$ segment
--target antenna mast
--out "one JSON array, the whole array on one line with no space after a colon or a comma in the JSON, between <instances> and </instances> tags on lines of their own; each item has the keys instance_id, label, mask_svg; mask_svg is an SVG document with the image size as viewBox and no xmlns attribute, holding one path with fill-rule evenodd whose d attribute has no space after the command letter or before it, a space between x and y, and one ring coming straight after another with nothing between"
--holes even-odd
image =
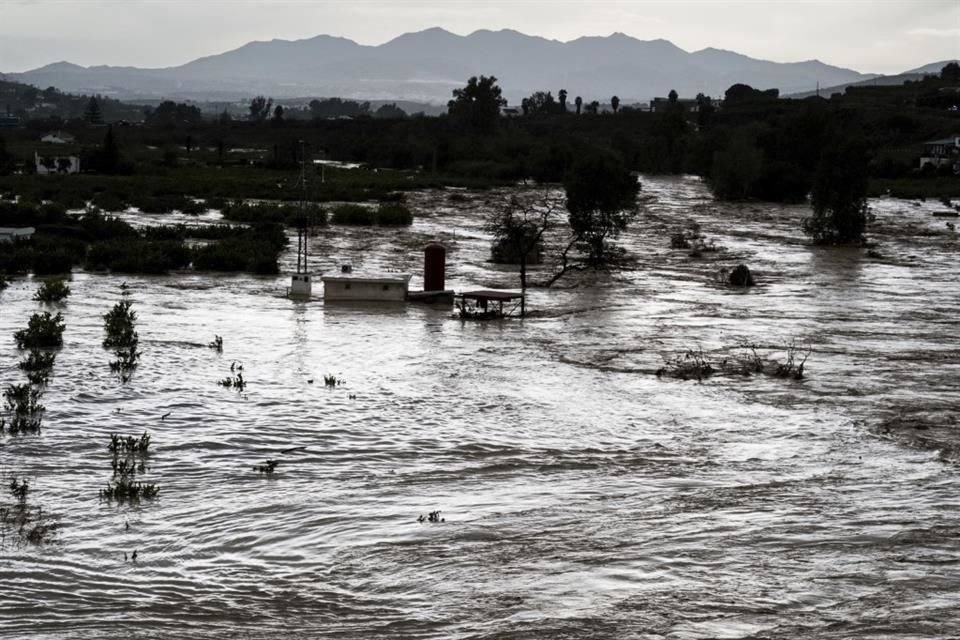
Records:
<instances>
[{"instance_id":1,"label":"antenna mast","mask_svg":"<svg viewBox=\"0 0 960 640\"><path fill-rule=\"evenodd\" d=\"M300 193L298 225L298 244L297 267L297 274L303 274L307 273L307 260L308 256L307 237L307 185L306 168L305 141L301 139L299 142L300 146L300 173L298 181L298 185L300 189Z\"/></svg>"}]
</instances>

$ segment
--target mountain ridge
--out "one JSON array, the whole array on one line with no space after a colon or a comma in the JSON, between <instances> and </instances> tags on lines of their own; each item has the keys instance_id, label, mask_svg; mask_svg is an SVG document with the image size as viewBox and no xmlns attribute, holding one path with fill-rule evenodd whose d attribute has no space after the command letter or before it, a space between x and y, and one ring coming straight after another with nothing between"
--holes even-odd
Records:
<instances>
[{"instance_id":1,"label":"mountain ridge","mask_svg":"<svg viewBox=\"0 0 960 640\"><path fill-rule=\"evenodd\" d=\"M737 52L709 47L690 53L666 39L640 40L618 31L608 36L583 36L565 42L505 29L480 29L462 37L438 26L418 32L404 33L380 45L362 45L348 38L324 34L297 40L272 39L252 41L222 53L202 56L179 66L151 68L103 65L85 67L64 61L20 73L6 74L9 78L39 86L54 86L68 92L99 93L121 98L244 99L261 93L278 99L306 95L329 96L358 99L407 99L442 103L472 75L495 75L511 105L536 91L567 89L569 96L604 101L617 94L624 103L665 95L673 89L686 98L701 93L720 97L729 85L740 82L763 89L778 88L782 94L802 92L816 87L855 83L877 77L814 60L782 63L753 58Z\"/></svg>"}]
</instances>

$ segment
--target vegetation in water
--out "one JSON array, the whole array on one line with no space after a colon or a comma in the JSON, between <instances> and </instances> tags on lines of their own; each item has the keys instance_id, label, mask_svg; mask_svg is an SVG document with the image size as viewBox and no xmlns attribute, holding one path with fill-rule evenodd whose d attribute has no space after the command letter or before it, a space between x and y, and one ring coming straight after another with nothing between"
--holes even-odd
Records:
<instances>
[{"instance_id":1,"label":"vegetation in water","mask_svg":"<svg viewBox=\"0 0 960 640\"><path fill-rule=\"evenodd\" d=\"M58 525L50 521L40 505L35 506L30 504L29 498L32 488L27 478L19 478L14 474L8 485L8 492L16 502L10 506L0 506L0 529L2 529L2 540L6 542L7 532L10 531L18 542L36 545L49 542Z\"/></svg>"},{"instance_id":2,"label":"vegetation in water","mask_svg":"<svg viewBox=\"0 0 960 640\"><path fill-rule=\"evenodd\" d=\"M102 347L114 350L114 359L110 364L110 370L117 374L122 383L128 382L138 365L141 354L138 350L139 336L135 329L136 313L131 309L132 303L128 300L123 300L115 305L109 312L104 315L104 328L106 335Z\"/></svg>"},{"instance_id":3,"label":"vegetation in water","mask_svg":"<svg viewBox=\"0 0 960 640\"><path fill-rule=\"evenodd\" d=\"M151 439L149 433L144 432L140 437L122 436L112 432L107 448L111 455L112 478L100 492L101 499L120 502L136 502L155 498L160 491L156 484L137 480L136 476L146 472L145 461L148 455Z\"/></svg>"},{"instance_id":4,"label":"vegetation in water","mask_svg":"<svg viewBox=\"0 0 960 640\"><path fill-rule=\"evenodd\" d=\"M242 392L246 387L247 383L243 377L243 364L235 361L231 363L230 370L230 375L218 381L218 385L234 389L238 392Z\"/></svg>"},{"instance_id":5,"label":"vegetation in water","mask_svg":"<svg viewBox=\"0 0 960 640\"><path fill-rule=\"evenodd\" d=\"M377 216L375 210L367 206L355 204L343 204L334 208L332 214L332 220L333 224L364 226L370 226L374 224Z\"/></svg>"},{"instance_id":6,"label":"vegetation in water","mask_svg":"<svg viewBox=\"0 0 960 640\"><path fill-rule=\"evenodd\" d=\"M126 299L117 303L108 313L104 314L104 327L106 334L103 344L103 348L127 348L138 344L138 335L135 329L136 313L132 309L132 303Z\"/></svg>"},{"instance_id":7,"label":"vegetation in water","mask_svg":"<svg viewBox=\"0 0 960 640\"><path fill-rule=\"evenodd\" d=\"M65 327L61 313L52 316L49 312L32 314L26 328L18 331L13 335L19 349L33 349L58 348L62 346L63 341L62 337Z\"/></svg>"},{"instance_id":8,"label":"vegetation in water","mask_svg":"<svg viewBox=\"0 0 960 640\"><path fill-rule=\"evenodd\" d=\"M18 365L21 370L25 372L30 383L35 386L43 386L49 381L56 357L56 353L51 351L43 351L36 349L32 349L28 354Z\"/></svg>"},{"instance_id":9,"label":"vegetation in water","mask_svg":"<svg viewBox=\"0 0 960 640\"><path fill-rule=\"evenodd\" d=\"M40 402L42 394L39 388L28 384L11 384L6 387L3 393L4 399L4 414L0 416L0 433L5 429L12 434L31 433L38 433L42 425L42 419L45 408Z\"/></svg>"},{"instance_id":10,"label":"vegetation in water","mask_svg":"<svg viewBox=\"0 0 960 640\"><path fill-rule=\"evenodd\" d=\"M34 295L34 300L47 303L53 303L62 301L70 295L71 290L65 279L61 278L50 278L45 279Z\"/></svg>"},{"instance_id":11,"label":"vegetation in water","mask_svg":"<svg viewBox=\"0 0 960 640\"><path fill-rule=\"evenodd\" d=\"M671 377L683 380L693 380L702 381L718 371L705 355L701 346L667 358L664 366L656 371L657 377Z\"/></svg>"},{"instance_id":12,"label":"vegetation in water","mask_svg":"<svg viewBox=\"0 0 960 640\"><path fill-rule=\"evenodd\" d=\"M254 466L253 469L260 473L269 475L274 473L278 464L278 461L270 459L263 464Z\"/></svg>"}]
</instances>

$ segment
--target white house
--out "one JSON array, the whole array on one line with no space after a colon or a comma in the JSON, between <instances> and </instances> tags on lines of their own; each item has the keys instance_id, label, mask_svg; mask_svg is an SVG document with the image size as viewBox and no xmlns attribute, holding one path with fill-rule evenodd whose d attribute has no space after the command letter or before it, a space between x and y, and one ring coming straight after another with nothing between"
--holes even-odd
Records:
<instances>
[{"instance_id":1,"label":"white house","mask_svg":"<svg viewBox=\"0 0 960 640\"><path fill-rule=\"evenodd\" d=\"M35 152L35 160L36 172L38 175L61 174L78 174L80 170L80 160L78 156L41 156Z\"/></svg>"},{"instance_id":2,"label":"white house","mask_svg":"<svg viewBox=\"0 0 960 640\"><path fill-rule=\"evenodd\" d=\"M952 136L952 137L925 142L923 148L923 152L920 159L920 169L929 164L938 168L944 165L952 165L955 172L960 169L960 136Z\"/></svg>"},{"instance_id":3,"label":"white house","mask_svg":"<svg viewBox=\"0 0 960 640\"><path fill-rule=\"evenodd\" d=\"M73 143L77 140L73 135L59 131L55 132L52 132L45 135L41 138L41 142L57 144L64 144Z\"/></svg>"},{"instance_id":4,"label":"white house","mask_svg":"<svg viewBox=\"0 0 960 640\"><path fill-rule=\"evenodd\" d=\"M26 239L31 238L35 231L35 227L0 227L0 243L7 242L7 243L22 239Z\"/></svg>"},{"instance_id":5,"label":"white house","mask_svg":"<svg viewBox=\"0 0 960 640\"><path fill-rule=\"evenodd\" d=\"M322 280L324 284L324 299L328 301L360 301L401 302L407 299L409 284L412 274L406 273L388 273L372 275L362 275L344 272L334 275L323 276Z\"/></svg>"}]
</instances>

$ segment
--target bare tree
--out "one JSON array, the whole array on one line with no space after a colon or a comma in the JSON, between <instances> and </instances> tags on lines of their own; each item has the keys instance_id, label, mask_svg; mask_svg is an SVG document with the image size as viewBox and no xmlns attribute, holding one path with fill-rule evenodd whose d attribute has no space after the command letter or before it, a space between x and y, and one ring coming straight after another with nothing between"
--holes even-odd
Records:
<instances>
[{"instance_id":1,"label":"bare tree","mask_svg":"<svg viewBox=\"0 0 960 640\"><path fill-rule=\"evenodd\" d=\"M558 224L564 211L563 201L545 192L539 195L512 196L505 206L493 212L486 222L486 230L492 234L496 243L510 250L511 254L517 258L520 266L521 300L521 317L525 316L526 307L527 269L529 257L542 246L545 234Z\"/></svg>"}]
</instances>

